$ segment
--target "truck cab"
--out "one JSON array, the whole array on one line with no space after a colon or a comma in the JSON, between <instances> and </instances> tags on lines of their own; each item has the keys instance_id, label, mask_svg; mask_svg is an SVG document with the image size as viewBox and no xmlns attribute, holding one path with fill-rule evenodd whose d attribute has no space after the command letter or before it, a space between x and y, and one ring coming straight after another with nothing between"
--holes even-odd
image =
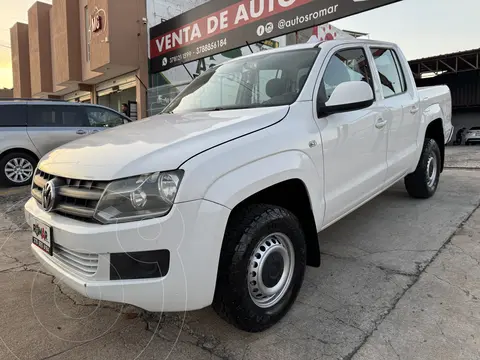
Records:
<instances>
[{"instance_id":1,"label":"truck cab","mask_svg":"<svg viewBox=\"0 0 480 360\"><path fill-rule=\"evenodd\" d=\"M445 86L417 89L406 59L399 47L391 43L361 40L334 40L270 50L231 60L208 70L193 81L160 114L139 122L104 131L67 144L43 157L35 170L32 197L25 206L26 219L32 228L32 250L50 272L86 297L132 304L150 311L181 311L198 309L212 305L219 315L240 329L253 332L264 330L276 323L286 314L301 288L306 266L320 266L320 232L402 179L407 191L414 198L427 199L435 194L443 167L445 145L452 135L450 91Z\"/></svg>"}]
</instances>

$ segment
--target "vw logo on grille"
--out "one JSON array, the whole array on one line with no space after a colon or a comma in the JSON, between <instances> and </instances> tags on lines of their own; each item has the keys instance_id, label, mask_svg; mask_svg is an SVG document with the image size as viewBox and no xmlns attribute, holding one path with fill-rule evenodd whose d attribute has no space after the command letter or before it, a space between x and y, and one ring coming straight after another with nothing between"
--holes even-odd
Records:
<instances>
[{"instance_id":1,"label":"vw logo on grille","mask_svg":"<svg viewBox=\"0 0 480 360\"><path fill-rule=\"evenodd\" d=\"M43 207L45 211L49 212L53 210L55 203L55 195L56 189L54 180L49 180L45 185L42 191L42 207Z\"/></svg>"}]
</instances>

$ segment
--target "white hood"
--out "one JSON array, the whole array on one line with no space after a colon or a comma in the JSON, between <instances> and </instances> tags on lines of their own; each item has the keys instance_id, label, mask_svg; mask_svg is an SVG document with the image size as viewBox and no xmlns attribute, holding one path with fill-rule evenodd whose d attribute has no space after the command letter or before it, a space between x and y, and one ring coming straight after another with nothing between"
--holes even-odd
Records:
<instances>
[{"instance_id":1,"label":"white hood","mask_svg":"<svg viewBox=\"0 0 480 360\"><path fill-rule=\"evenodd\" d=\"M50 152L41 160L39 167L42 171L59 176L78 179L110 180L152 172L176 169L185 161L203 151L241 136L273 124L286 116L289 106L191 113L182 115L158 115L97 133L66 144Z\"/></svg>"}]
</instances>

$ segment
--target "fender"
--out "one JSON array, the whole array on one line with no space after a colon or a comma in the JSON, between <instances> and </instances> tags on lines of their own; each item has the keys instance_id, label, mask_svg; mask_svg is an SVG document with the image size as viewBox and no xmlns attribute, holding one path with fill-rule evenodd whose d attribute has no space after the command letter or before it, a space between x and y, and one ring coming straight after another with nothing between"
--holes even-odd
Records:
<instances>
[{"instance_id":1,"label":"fender","mask_svg":"<svg viewBox=\"0 0 480 360\"><path fill-rule=\"evenodd\" d=\"M424 109L422 113L417 136L417 148L414 155L414 161L409 173L414 172L417 166L420 159L423 148L424 141L427 128L430 123L439 118L443 121L445 118L444 113L439 103L431 105L425 109Z\"/></svg>"},{"instance_id":2,"label":"fender","mask_svg":"<svg viewBox=\"0 0 480 360\"><path fill-rule=\"evenodd\" d=\"M325 203L323 193L323 178L318 174L317 170L312 161L305 153L291 150L279 153L266 157L244 165L225 174L212 183L206 192L204 198L222 205L230 209L232 209L241 202L252 195L271 186L287 180L296 179L303 181L308 192L317 230L320 231L323 221L325 210ZM285 196L295 196L295 194L285 194Z\"/></svg>"}]
</instances>

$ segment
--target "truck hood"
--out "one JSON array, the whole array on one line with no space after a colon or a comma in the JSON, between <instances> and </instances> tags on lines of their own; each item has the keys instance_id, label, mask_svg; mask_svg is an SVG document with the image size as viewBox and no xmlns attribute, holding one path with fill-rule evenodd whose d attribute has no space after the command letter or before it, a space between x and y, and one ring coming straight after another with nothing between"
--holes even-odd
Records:
<instances>
[{"instance_id":1,"label":"truck hood","mask_svg":"<svg viewBox=\"0 0 480 360\"><path fill-rule=\"evenodd\" d=\"M190 113L179 115L159 115L110 129L73 141L53 150L42 158L38 167L43 171L58 176L79 179L110 180L152 172L176 169L186 160L210 148L273 124L284 118L288 112L289 106Z\"/></svg>"}]
</instances>

